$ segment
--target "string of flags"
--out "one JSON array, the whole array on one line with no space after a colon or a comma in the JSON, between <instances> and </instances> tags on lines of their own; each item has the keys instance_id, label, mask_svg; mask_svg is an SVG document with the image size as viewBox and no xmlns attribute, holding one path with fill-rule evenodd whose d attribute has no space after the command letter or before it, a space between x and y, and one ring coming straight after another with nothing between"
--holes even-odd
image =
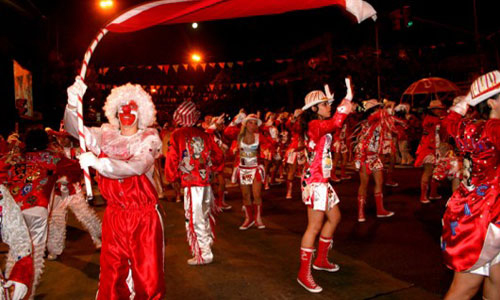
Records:
<instances>
[{"instance_id":1,"label":"string of flags","mask_svg":"<svg viewBox=\"0 0 500 300\"><path fill-rule=\"evenodd\" d=\"M250 62L261 62L263 59L258 58L250 60L243 61L225 62L199 62L176 64L159 64L154 66L162 71L166 74L171 70L177 73L181 69L185 71L192 70L198 71L201 70L204 72L206 71L207 67L213 69L217 68L224 69L232 69L235 65L242 66ZM110 67L98 67L98 74L105 75L109 71ZM289 58L285 59L274 59L275 62L280 64L293 62L293 59ZM146 69L150 70L154 67L151 65L139 65L133 67L140 69ZM125 69L125 66L121 66L117 68L121 71Z\"/></svg>"},{"instance_id":2,"label":"string of flags","mask_svg":"<svg viewBox=\"0 0 500 300\"><path fill-rule=\"evenodd\" d=\"M201 88L206 91L211 91L233 89L239 90L247 88L258 88L266 86L270 86L285 85L289 83L294 81L301 80L303 77L297 77L295 78L290 78L274 80L260 81L247 82L229 83L213 83L202 85L142 85L143 88L148 91L154 93L162 94L168 91L194 91L195 87L198 89ZM113 84L96 83L96 87L101 90L109 90L118 86Z\"/></svg>"}]
</instances>

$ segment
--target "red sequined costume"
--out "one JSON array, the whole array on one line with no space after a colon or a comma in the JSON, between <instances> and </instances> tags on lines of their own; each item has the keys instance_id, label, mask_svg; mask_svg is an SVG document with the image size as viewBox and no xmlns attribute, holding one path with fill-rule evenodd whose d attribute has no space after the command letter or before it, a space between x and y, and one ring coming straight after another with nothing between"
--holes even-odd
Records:
<instances>
[{"instance_id":1,"label":"red sequined costume","mask_svg":"<svg viewBox=\"0 0 500 300\"><path fill-rule=\"evenodd\" d=\"M214 171L220 171L223 166L223 154L219 147L215 143L214 139L200 129L192 127L183 127L175 130L171 136L168 154L166 158L165 171L166 179L171 182L180 178L182 187L184 188L184 205L186 221L186 228L188 240L195 261L189 264L197 264L210 263L213 259L211 248L214 238L214 223L213 214L215 207L214 198L210 184L211 176Z\"/></svg>"},{"instance_id":2,"label":"red sequined costume","mask_svg":"<svg viewBox=\"0 0 500 300\"><path fill-rule=\"evenodd\" d=\"M332 133L336 130L340 130L348 114L341 113L337 111L333 117L327 120L313 120L308 123L308 130L306 134L306 144L308 156L308 161L302 179L301 189L302 191L302 199L305 204L316 210L327 211L339 202L339 199L331 185L328 182L331 175L332 165L332 157L331 153L332 139Z\"/></svg>"},{"instance_id":3,"label":"red sequined costume","mask_svg":"<svg viewBox=\"0 0 500 300\"><path fill-rule=\"evenodd\" d=\"M357 144L355 148L355 166L359 171L364 164L369 175L374 172L383 170L383 163L380 157L381 154L389 153L387 147L393 147L392 142L392 135L389 133L396 131L396 124L399 120L383 109L379 109L368 117L368 119L361 122L358 129L354 134L357 140Z\"/></svg>"},{"instance_id":4,"label":"red sequined costume","mask_svg":"<svg viewBox=\"0 0 500 300\"><path fill-rule=\"evenodd\" d=\"M415 163L415 167L419 167L425 164L437 164L439 157L438 151L440 144L444 137L444 133L441 129L441 118L431 115L427 115L424 119L422 124L423 132L421 140L416 152L417 156Z\"/></svg>"},{"instance_id":5,"label":"red sequined costume","mask_svg":"<svg viewBox=\"0 0 500 300\"><path fill-rule=\"evenodd\" d=\"M443 220L442 248L445 262L448 267L456 272L469 271L477 274L488 275L489 266L500 262L500 201L499 186L500 140L500 119L476 122L469 119L463 119L461 115L452 110L444 121L443 124L449 134L454 137L458 147L464 154L464 169L463 179L459 187L448 201Z\"/></svg>"}]
</instances>

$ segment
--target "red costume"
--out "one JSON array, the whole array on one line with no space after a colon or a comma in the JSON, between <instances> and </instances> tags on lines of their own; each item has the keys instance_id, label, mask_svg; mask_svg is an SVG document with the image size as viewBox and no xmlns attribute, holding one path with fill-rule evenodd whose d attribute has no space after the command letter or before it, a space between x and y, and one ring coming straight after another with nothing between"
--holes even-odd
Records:
<instances>
[{"instance_id":1,"label":"red costume","mask_svg":"<svg viewBox=\"0 0 500 300\"><path fill-rule=\"evenodd\" d=\"M128 299L131 294L140 299L163 299L165 294L164 267L164 235L157 192L152 179L155 160L161 153L161 142L156 129L147 128L153 124L155 111L151 98L139 85L128 84L113 89L107 99L104 108L110 124L104 124L100 127L84 128L86 143L90 152L80 155L80 164L87 160L92 162L87 164L98 172L97 179L100 191L107 203L102 222L102 246L100 260L100 278L97 299ZM83 96L77 85L84 82L76 82L68 91L68 104L65 114L65 128L73 137L78 137L76 109L74 95ZM127 122L131 124L138 123L138 131L131 135L122 135L121 129ZM120 122L116 119L120 115Z\"/></svg>"},{"instance_id":2,"label":"red costume","mask_svg":"<svg viewBox=\"0 0 500 300\"><path fill-rule=\"evenodd\" d=\"M443 123L449 134L454 137L458 147L465 155L463 175L463 179L459 187L448 201L446 211L443 217L442 249L446 265L451 269L458 272L467 271L487 276L489 267L483 268L485 264L492 264L500 262L500 195L498 189L500 185L498 165L500 160L500 138L499 134L500 128L500 119L476 122L468 119L462 119L461 115L452 110Z\"/></svg>"},{"instance_id":3,"label":"red costume","mask_svg":"<svg viewBox=\"0 0 500 300\"><path fill-rule=\"evenodd\" d=\"M416 153L417 157L415 162L415 166L419 167L426 163L433 164L437 164L438 155L438 151L441 140L443 140L443 135L441 129L441 120L439 117L431 115L426 115L422 123L423 131L422 137Z\"/></svg>"}]
</instances>

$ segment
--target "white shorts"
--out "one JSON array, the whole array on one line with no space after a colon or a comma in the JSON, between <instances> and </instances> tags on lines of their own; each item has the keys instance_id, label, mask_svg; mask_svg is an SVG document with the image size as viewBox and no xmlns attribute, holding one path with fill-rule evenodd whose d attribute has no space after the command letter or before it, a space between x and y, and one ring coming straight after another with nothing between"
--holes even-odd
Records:
<instances>
[{"instance_id":1,"label":"white shorts","mask_svg":"<svg viewBox=\"0 0 500 300\"><path fill-rule=\"evenodd\" d=\"M328 183L312 183L305 186L304 188L302 185L302 199L305 204L315 210L323 211L327 211L331 209L339 203L339 199L332 186Z\"/></svg>"}]
</instances>

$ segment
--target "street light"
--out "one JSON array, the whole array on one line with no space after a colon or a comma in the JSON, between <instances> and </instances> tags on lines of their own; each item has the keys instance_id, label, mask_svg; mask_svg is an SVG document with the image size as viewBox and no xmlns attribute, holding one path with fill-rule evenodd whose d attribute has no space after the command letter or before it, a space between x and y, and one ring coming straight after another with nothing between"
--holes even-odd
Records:
<instances>
[{"instance_id":1,"label":"street light","mask_svg":"<svg viewBox=\"0 0 500 300\"><path fill-rule=\"evenodd\" d=\"M198 27L198 23L194 22L193 24L192 22L192 27L193 29L197 29Z\"/></svg>"},{"instance_id":2,"label":"street light","mask_svg":"<svg viewBox=\"0 0 500 300\"><path fill-rule=\"evenodd\" d=\"M193 53L191 56L191 60L195 62L200 62L201 60L201 55L197 53Z\"/></svg>"},{"instance_id":3,"label":"street light","mask_svg":"<svg viewBox=\"0 0 500 300\"><path fill-rule=\"evenodd\" d=\"M113 0L102 0L99 2L99 6L103 9L111 9L114 5L114 4Z\"/></svg>"}]
</instances>

